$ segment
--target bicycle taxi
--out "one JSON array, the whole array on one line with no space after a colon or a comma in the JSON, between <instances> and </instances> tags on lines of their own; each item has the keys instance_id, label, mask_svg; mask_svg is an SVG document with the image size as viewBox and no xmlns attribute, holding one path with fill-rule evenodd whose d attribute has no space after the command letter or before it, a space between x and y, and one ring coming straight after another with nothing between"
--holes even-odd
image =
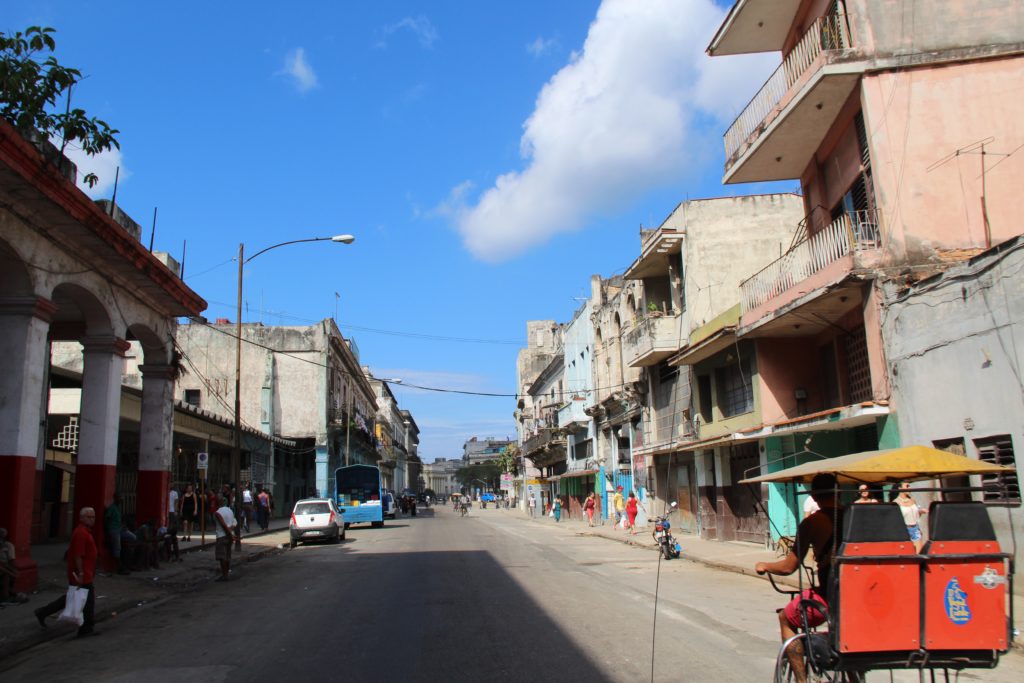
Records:
<instances>
[{"instance_id":1,"label":"bicycle taxi","mask_svg":"<svg viewBox=\"0 0 1024 683\"><path fill-rule=\"evenodd\" d=\"M781 646L775 666L775 682L794 680L786 650L799 640L809 681L863 681L870 671L915 670L923 682L926 671L933 682L940 671L948 682L952 671L993 668L1008 650L1013 636L1013 555L1001 549L985 503L946 501L946 496L990 489L985 487L955 488L915 488L914 492L938 492L943 498L931 503L927 513L928 540L918 553L910 538L898 504L846 505L836 519L831 561L829 585L820 587L828 606L809 598L800 600L801 629ZM742 480L740 484L809 483L820 473L837 477L836 504L841 506L858 485L879 486L956 477L1015 473L1013 469L923 446L912 446L884 451L871 451L821 460ZM818 631L809 626L808 613L818 609L826 619ZM771 581L778 592L805 596L806 567L800 574L800 591L786 591Z\"/></svg>"}]
</instances>

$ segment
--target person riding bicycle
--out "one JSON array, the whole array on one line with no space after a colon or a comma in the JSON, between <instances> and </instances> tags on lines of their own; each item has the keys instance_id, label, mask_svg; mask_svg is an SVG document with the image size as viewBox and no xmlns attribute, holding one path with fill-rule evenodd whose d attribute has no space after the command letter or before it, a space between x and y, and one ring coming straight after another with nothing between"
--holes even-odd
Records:
<instances>
[{"instance_id":1,"label":"person riding bicycle","mask_svg":"<svg viewBox=\"0 0 1024 683\"><path fill-rule=\"evenodd\" d=\"M832 554L837 541L835 537L841 530L841 513L835 493L837 482L833 474L819 474L812 479L810 495L820 508L800 523L790 551L783 559L773 562L757 562L754 570L759 574L790 575L799 569L808 549L812 547L817 568L816 585L803 591L778 612L782 642L794 636L802 626L800 603L802 599L811 599L826 605L825 596L831 571ZM787 654L797 683L805 683L806 674L801 643L797 641L788 649ZM817 626L824 622L826 616L818 609L808 608L807 613L808 626Z\"/></svg>"}]
</instances>

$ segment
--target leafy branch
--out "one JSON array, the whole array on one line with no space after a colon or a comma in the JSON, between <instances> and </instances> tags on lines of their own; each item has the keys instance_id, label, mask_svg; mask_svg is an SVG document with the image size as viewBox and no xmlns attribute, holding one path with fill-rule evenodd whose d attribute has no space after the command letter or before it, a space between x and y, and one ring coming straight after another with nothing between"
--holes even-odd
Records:
<instances>
[{"instance_id":1,"label":"leafy branch","mask_svg":"<svg viewBox=\"0 0 1024 683\"><path fill-rule=\"evenodd\" d=\"M103 120L88 116L84 110L70 106L73 87L83 79L79 69L61 66L51 54L55 50L54 29L49 27L32 26L11 36L0 31L0 115L28 138L38 135L44 139L61 138L61 155L69 143L77 143L86 154L91 156L120 146L115 136L121 131L112 128ZM99 179L91 172L83 179L91 188ZM63 111L58 110L58 99L63 96L65 100Z\"/></svg>"}]
</instances>

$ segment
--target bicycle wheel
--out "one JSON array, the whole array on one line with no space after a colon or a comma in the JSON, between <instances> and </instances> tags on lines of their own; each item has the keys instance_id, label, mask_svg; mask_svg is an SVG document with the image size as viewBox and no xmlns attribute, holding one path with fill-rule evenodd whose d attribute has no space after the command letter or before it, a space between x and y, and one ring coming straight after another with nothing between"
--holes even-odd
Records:
<instances>
[{"instance_id":1,"label":"bicycle wheel","mask_svg":"<svg viewBox=\"0 0 1024 683\"><path fill-rule=\"evenodd\" d=\"M839 672L827 669L816 671L808 659L807 650L807 634L801 633L790 641L794 645L799 644L801 648L804 667L808 683L863 683L863 675L853 672ZM777 658L774 676L774 683L793 683L797 680L789 659L785 652L786 647L784 643Z\"/></svg>"}]
</instances>

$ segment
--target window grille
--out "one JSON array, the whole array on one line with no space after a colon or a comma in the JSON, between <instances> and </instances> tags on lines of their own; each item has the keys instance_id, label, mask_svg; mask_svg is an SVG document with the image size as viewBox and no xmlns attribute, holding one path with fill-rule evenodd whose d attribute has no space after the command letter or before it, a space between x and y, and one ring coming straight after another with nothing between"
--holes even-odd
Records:
<instances>
[{"instance_id":1,"label":"window grille","mask_svg":"<svg viewBox=\"0 0 1024 683\"><path fill-rule=\"evenodd\" d=\"M1015 468L1013 472L982 476L983 499L985 503L1021 506L1021 498L1019 480ZM1012 442L1010 435L1001 435L984 439L978 439L974 442L978 452L979 459L985 462L1016 468Z\"/></svg>"},{"instance_id":2,"label":"window grille","mask_svg":"<svg viewBox=\"0 0 1024 683\"><path fill-rule=\"evenodd\" d=\"M865 334L865 330L862 325L846 336L846 356L849 379L850 397L852 404L870 400L872 396L871 378Z\"/></svg>"},{"instance_id":3,"label":"window grille","mask_svg":"<svg viewBox=\"0 0 1024 683\"><path fill-rule=\"evenodd\" d=\"M716 377L718 385L718 400L720 409L725 417L729 417L748 412L753 411L753 396L749 358L743 358L737 362L716 370Z\"/></svg>"}]
</instances>

